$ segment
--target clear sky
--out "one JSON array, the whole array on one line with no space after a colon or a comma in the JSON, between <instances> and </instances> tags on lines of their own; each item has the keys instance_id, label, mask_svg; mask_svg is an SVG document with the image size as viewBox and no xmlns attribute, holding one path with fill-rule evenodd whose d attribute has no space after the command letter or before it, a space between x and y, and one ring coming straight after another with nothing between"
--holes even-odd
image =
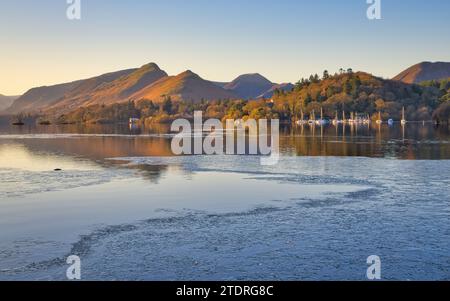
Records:
<instances>
[{"instance_id":1,"label":"clear sky","mask_svg":"<svg viewBox=\"0 0 450 301\"><path fill-rule=\"evenodd\" d=\"M423 61L450 61L450 0L382 0L382 20L371 21L366 18L367 4L365 0L179 0L81 0L81 21L69 21L66 16L67 0L0 0L0 94L10 95L21 94L31 87L59 83L97 75L106 72L140 66L154 61L171 75L190 69L209 80L228 81L243 73L259 72L275 82L293 82L312 73L321 73L325 68L332 72L342 67L370 72L378 76L391 77L413 64Z\"/></svg>"}]
</instances>

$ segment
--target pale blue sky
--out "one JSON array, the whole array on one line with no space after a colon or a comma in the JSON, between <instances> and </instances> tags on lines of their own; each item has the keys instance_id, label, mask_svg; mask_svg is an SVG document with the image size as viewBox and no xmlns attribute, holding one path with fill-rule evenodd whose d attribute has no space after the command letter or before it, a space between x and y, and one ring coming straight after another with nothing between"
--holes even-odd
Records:
<instances>
[{"instance_id":1,"label":"pale blue sky","mask_svg":"<svg viewBox=\"0 0 450 301\"><path fill-rule=\"evenodd\" d=\"M382 20L370 21L366 18L367 0L272 0L82 0L82 20L69 22L66 17L67 0L0 0L0 93L8 95L24 93L29 87L53 84L92 76L111 71L139 66L154 61L171 75L190 69L209 80L228 81L242 73L259 72L275 82L295 82L301 77L327 69L333 72L344 66L386 77L392 77L405 68L421 61L450 61L450 1L434 0L382 0Z\"/></svg>"}]
</instances>

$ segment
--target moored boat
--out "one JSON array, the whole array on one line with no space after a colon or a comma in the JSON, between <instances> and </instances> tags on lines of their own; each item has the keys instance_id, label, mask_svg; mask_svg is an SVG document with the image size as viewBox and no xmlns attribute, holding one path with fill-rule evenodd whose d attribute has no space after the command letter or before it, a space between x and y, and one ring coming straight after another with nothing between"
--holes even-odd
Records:
<instances>
[{"instance_id":1,"label":"moored boat","mask_svg":"<svg viewBox=\"0 0 450 301\"><path fill-rule=\"evenodd\" d=\"M381 113L379 110L378 115L378 119L376 121L377 124L382 124L383 122L381 115Z\"/></svg>"},{"instance_id":2,"label":"moored boat","mask_svg":"<svg viewBox=\"0 0 450 301\"><path fill-rule=\"evenodd\" d=\"M405 109L403 106L402 111L402 115L401 124L404 125L407 123L405 113Z\"/></svg>"}]
</instances>

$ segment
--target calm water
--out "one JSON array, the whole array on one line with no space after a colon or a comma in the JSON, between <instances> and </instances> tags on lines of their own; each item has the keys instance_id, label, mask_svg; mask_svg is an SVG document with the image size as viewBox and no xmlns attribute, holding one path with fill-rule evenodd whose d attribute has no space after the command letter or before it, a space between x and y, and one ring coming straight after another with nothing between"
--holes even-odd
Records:
<instances>
[{"instance_id":1,"label":"calm water","mask_svg":"<svg viewBox=\"0 0 450 301\"><path fill-rule=\"evenodd\" d=\"M450 279L450 129L419 124L405 126L284 128L280 140L282 157L276 166L260 166L258 156L172 156L170 149L171 134L165 126L130 129L126 126L80 126L0 127L0 279L65 280L65 258L74 253L82 258L82 279L181 280L288 280L345 279L364 280L367 267L366 260L369 255L381 256L383 279L417 280Z\"/></svg>"}]
</instances>

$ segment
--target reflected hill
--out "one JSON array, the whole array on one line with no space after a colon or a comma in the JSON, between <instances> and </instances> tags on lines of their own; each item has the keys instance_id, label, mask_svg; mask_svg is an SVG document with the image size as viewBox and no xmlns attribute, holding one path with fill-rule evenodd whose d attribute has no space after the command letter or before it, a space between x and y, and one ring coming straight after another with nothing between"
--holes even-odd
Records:
<instances>
[{"instance_id":1,"label":"reflected hill","mask_svg":"<svg viewBox=\"0 0 450 301\"><path fill-rule=\"evenodd\" d=\"M450 133L449 126L445 125L437 127L430 123L408 123L405 127L397 124L393 126L371 124L373 125L303 126L285 126L280 129L280 151L282 155L309 156L350 156L373 157L388 157L404 159L450 159ZM20 142L34 151L41 151L86 158L105 165L105 158L124 157L173 156L171 149L171 133L168 125L157 125L149 127L134 127L130 129L127 125L68 125L64 126L42 126L0 127L0 144L9 141Z\"/></svg>"}]
</instances>

